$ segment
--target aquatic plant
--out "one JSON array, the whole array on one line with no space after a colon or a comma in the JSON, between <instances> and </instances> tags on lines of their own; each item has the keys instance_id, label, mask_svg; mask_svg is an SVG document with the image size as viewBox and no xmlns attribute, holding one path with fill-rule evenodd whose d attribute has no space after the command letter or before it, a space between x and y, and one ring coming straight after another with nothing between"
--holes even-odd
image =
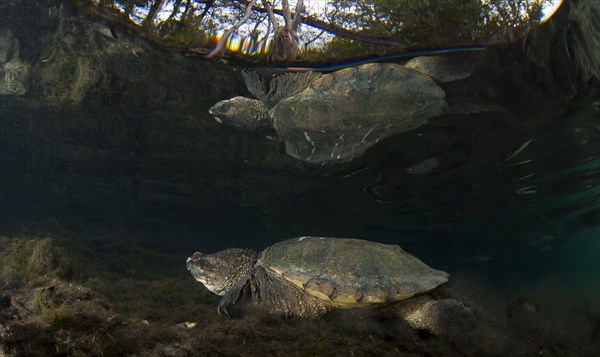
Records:
<instances>
[{"instance_id":1,"label":"aquatic plant","mask_svg":"<svg viewBox=\"0 0 600 357\"><path fill-rule=\"evenodd\" d=\"M56 330L65 329L75 329L79 328L82 324L81 317L77 316L77 314L67 306L60 306L55 308L47 307L41 301L41 315L40 319L43 324L47 325L51 328Z\"/></svg>"}]
</instances>

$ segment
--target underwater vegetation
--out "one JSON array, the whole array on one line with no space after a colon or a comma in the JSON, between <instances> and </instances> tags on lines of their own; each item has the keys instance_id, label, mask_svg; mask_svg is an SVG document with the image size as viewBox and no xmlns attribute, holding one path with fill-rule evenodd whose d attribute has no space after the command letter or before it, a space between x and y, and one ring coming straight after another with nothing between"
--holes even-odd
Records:
<instances>
[{"instance_id":1,"label":"underwater vegetation","mask_svg":"<svg viewBox=\"0 0 600 357\"><path fill-rule=\"evenodd\" d=\"M142 244L131 236L126 243L116 237L99 236L80 238L75 246L73 232L43 237L0 235L0 353L4 356L219 356L226 355L361 356L366 355L393 356L397 355L418 356L426 355L453 356L459 351L469 356L543 353L552 356L590 356L597 351L599 307L583 293L572 291L568 308L556 309L565 302L558 298L561 288L551 281L542 286L513 289L510 294L499 294L485 283L460 273L454 273L448 290L500 329L478 331L479 340L454 338L450 340L411 328L403 321L397 308L392 305L379 309L364 308L334 311L319 319L286 319L248 308L242 318L233 319L216 314L218 298L193 281L184 267L184 252L165 253L164 247ZM548 325L546 321L557 321L555 326Z\"/></svg>"}]
</instances>

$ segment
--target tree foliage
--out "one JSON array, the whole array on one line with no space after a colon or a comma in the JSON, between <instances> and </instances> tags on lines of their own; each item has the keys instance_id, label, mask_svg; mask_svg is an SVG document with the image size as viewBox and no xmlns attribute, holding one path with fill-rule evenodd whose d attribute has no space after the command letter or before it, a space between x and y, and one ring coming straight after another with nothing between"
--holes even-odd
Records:
<instances>
[{"instance_id":1,"label":"tree foliage","mask_svg":"<svg viewBox=\"0 0 600 357\"><path fill-rule=\"evenodd\" d=\"M262 58L275 62L314 60L327 61L331 55L340 58L360 55L378 54L404 50L462 46L513 40L541 21L543 7L554 0L306 0L72 0L96 12L117 21L162 44L173 46L212 57L227 55Z\"/></svg>"}]
</instances>

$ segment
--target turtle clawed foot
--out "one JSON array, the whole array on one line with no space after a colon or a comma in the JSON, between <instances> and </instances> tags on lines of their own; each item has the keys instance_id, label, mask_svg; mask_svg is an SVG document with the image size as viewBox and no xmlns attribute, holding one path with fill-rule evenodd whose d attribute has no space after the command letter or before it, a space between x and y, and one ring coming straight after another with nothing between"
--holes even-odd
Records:
<instances>
[{"instance_id":1,"label":"turtle clawed foot","mask_svg":"<svg viewBox=\"0 0 600 357\"><path fill-rule=\"evenodd\" d=\"M219 315L223 315L232 319L238 319L243 317L243 313L242 310L233 304L219 304L217 308L217 311Z\"/></svg>"},{"instance_id":2,"label":"turtle clawed foot","mask_svg":"<svg viewBox=\"0 0 600 357\"><path fill-rule=\"evenodd\" d=\"M247 283L247 281L245 280L239 282L224 295L219 302L217 309L217 312L222 315L225 315L231 318L237 317L238 312L237 309L233 308L236 303L239 299L243 290Z\"/></svg>"},{"instance_id":3,"label":"turtle clawed foot","mask_svg":"<svg viewBox=\"0 0 600 357\"><path fill-rule=\"evenodd\" d=\"M231 317L230 312L229 314L228 308L231 307L227 304L219 304L217 308L217 310L218 314L223 315L227 315L225 316Z\"/></svg>"},{"instance_id":4,"label":"turtle clawed foot","mask_svg":"<svg viewBox=\"0 0 600 357\"><path fill-rule=\"evenodd\" d=\"M225 305L221 305L217 306L217 311L219 314L220 315L225 315L231 317L229 314L229 312L227 310L227 306Z\"/></svg>"}]
</instances>

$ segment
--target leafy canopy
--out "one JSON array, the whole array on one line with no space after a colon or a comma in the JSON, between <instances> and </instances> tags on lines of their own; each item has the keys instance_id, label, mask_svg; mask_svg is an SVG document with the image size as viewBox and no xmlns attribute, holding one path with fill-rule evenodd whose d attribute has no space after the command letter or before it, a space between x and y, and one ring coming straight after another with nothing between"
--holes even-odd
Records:
<instances>
[{"instance_id":1,"label":"leafy canopy","mask_svg":"<svg viewBox=\"0 0 600 357\"><path fill-rule=\"evenodd\" d=\"M125 26L162 45L211 57L231 56L259 62L265 60L273 62L323 62L375 55L381 55L409 50L477 45L509 41L522 35L542 20L543 10L561 0L310 0L72 0L86 9Z\"/></svg>"}]
</instances>

